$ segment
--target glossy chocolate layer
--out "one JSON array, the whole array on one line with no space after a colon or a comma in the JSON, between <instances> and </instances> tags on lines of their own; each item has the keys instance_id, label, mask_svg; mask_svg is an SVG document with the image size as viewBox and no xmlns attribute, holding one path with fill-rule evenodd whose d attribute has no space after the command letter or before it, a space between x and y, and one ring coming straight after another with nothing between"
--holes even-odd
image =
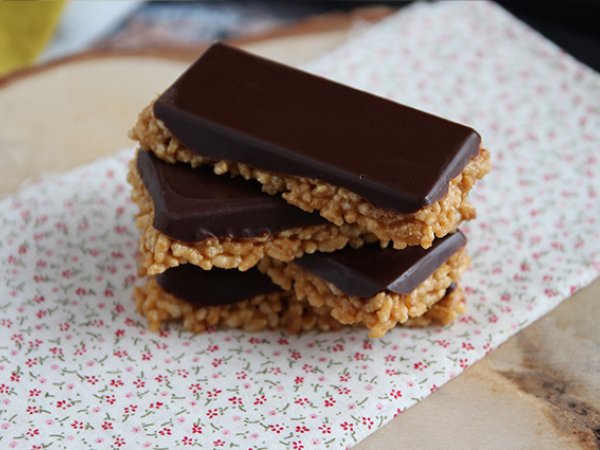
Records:
<instances>
[{"instance_id":1,"label":"glossy chocolate layer","mask_svg":"<svg viewBox=\"0 0 600 450\"><path fill-rule=\"evenodd\" d=\"M144 184L152 199L154 206L154 227L172 238L187 242L196 242L212 237L222 237L243 238L261 236L292 228L327 223L317 213L310 214L288 204L278 196L271 196L262 192L258 182L215 175L209 167L192 168L184 163L170 164L162 161L150 152L139 150L137 158L137 169Z\"/></svg>"},{"instance_id":2,"label":"glossy chocolate layer","mask_svg":"<svg viewBox=\"0 0 600 450\"><path fill-rule=\"evenodd\" d=\"M316 178L351 190L378 206L400 212L412 212L441 198L447 191L449 181L460 173L470 158L478 152L482 139L473 129L393 102L250 54L222 44L214 44L154 103L154 113L178 140L193 152L215 159L242 162L271 172Z\"/></svg>"},{"instance_id":3,"label":"glossy chocolate layer","mask_svg":"<svg viewBox=\"0 0 600 450\"><path fill-rule=\"evenodd\" d=\"M272 283L268 277L262 274L255 268L243 272L236 270L214 269L207 271L190 264L185 264L168 270L157 276L157 282L163 290L196 306L219 306L228 305L260 295L281 291L279 287Z\"/></svg>"},{"instance_id":4,"label":"glossy chocolate layer","mask_svg":"<svg viewBox=\"0 0 600 450\"><path fill-rule=\"evenodd\" d=\"M381 249L378 245L370 245L357 249L347 248L331 253L318 253L306 255L299 259L294 260L294 263L318 276L324 280L331 283L347 295L368 298L382 291L389 291L401 294L409 294L455 253L466 244L466 237L459 231L443 238L435 240L433 246L426 250L419 246L413 246L399 251L392 248Z\"/></svg>"}]
</instances>

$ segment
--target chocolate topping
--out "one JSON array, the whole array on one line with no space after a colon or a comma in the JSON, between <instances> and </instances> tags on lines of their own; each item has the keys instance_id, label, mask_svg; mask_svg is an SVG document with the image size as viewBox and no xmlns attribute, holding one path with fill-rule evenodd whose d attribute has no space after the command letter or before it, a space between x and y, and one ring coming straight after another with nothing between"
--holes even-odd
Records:
<instances>
[{"instance_id":1,"label":"chocolate topping","mask_svg":"<svg viewBox=\"0 0 600 450\"><path fill-rule=\"evenodd\" d=\"M458 288L458 284L455 282L454 282L450 284L450 285L446 290L445 295L448 295L452 293Z\"/></svg>"},{"instance_id":2,"label":"chocolate topping","mask_svg":"<svg viewBox=\"0 0 600 450\"><path fill-rule=\"evenodd\" d=\"M213 159L240 162L272 172L321 179L331 184L347 188L380 207L404 213L413 212L440 199L447 191L449 181L460 173L470 158L478 152L482 139L473 129L385 99L217 43L209 48L154 104L154 113L177 139L193 152Z\"/></svg>"},{"instance_id":3,"label":"chocolate topping","mask_svg":"<svg viewBox=\"0 0 600 450\"><path fill-rule=\"evenodd\" d=\"M401 294L409 294L455 253L466 244L466 237L459 231L440 239L436 239L432 247L426 250L419 246L408 247L402 250L397 250L390 248L382 249L377 245L370 245L357 249L347 248L331 253L314 253L295 260L294 263L331 283L347 295L367 298L385 290Z\"/></svg>"},{"instance_id":4,"label":"chocolate topping","mask_svg":"<svg viewBox=\"0 0 600 450\"><path fill-rule=\"evenodd\" d=\"M260 295L280 291L279 287L272 283L268 277L262 274L255 268L243 272L236 270L214 269L207 271L190 264L185 264L168 270L157 276L156 280L163 290L182 300L189 302L196 306L217 306L228 305Z\"/></svg>"},{"instance_id":5,"label":"chocolate topping","mask_svg":"<svg viewBox=\"0 0 600 450\"><path fill-rule=\"evenodd\" d=\"M152 199L154 206L154 227L172 238L187 242L196 242L212 237L224 237L241 238L262 236L291 228L308 226L326 223L317 213L311 214L289 205L278 196L271 196L262 192L258 182L215 175L209 167L192 168L184 163L171 164L164 162L148 151L138 151L137 168L141 178Z\"/></svg>"}]
</instances>

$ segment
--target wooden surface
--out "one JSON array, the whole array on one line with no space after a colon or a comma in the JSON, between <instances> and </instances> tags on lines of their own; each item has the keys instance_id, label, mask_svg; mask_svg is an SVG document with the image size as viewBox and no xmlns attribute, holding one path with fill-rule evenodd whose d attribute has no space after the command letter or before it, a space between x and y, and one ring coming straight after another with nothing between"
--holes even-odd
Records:
<instances>
[{"instance_id":1,"label":"wooden surface","mask_svg":"<svg viewBox=\"0 0 600 450\"><path fill-rule=\"evenodd\" d=\"M358 449L442 448L447 449L531 449L600 448L600 351L600 279L575 295L542 319L511 339L480 362L359 444ZM44 173L62 171L131 145L125 135L141 108L171 82L185 67L193 52L187 49L175 58L149 54L142 56L91 55L73 58L48 67L22 73L0 83L0 144L3 160L0 170L0 197L9 194L21 184ZM284 62L298 64L333 48L344 40L357 18L352 16L329 26L323 21L317 28L300 29L244 43L244 48Z\"/></svg>"},{"instance_id":2,"label":"wooden surface","mask_svg":"<svg viewBox=\"0 0 600 450\"><path fill-rule=\"evenodd\" d=\"M0 197L14 190L20 185L45 173L61 172L133 144L127 138L127 130L132 126L139 111L164 89L205 49L206 44L193 47L145 49L136 52L94 51L69 57L12 74L0 79L0 150L4 158L0 173ZM359 8L348 14L332 13L309 18L297 24L273 30L267 34L229 41L233 44L289 64L299 64L334 48L345 40L350 30L379 20L392 12L391 8L377 7Z\"/></svg>"}]
</instances>

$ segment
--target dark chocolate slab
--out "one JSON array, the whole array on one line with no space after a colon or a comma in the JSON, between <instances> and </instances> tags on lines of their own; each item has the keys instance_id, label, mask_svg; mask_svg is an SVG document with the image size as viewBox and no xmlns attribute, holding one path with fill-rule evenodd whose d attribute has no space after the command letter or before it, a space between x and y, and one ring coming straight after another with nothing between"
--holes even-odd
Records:
<instances>
[{"instance_id":1,"label":"dark chocolate slab","mask_svg":"<svg viewBox=\"0 0 600 450\"><path fill-rule=\"evenodd\" d=\"M353 191L380 207L405 213L415 211L440 199L447 191L449 181L460 173L470 158L478 152L482 139L473 129L379 97L270 61L219 43L209 48L154 104L154 113L181 143L198 154L212 158L246 163L252 166L277 173L316 178Z\"/></svg>"},{"instance_id":2,"label":"dark chocolate slab","mask_svg":"<svg viewBox=\"0 0 600 450\"><path fill-rule=\"evenodd\" d=\"M261 236L296 227L303 227L327 222L316 213L311 214L289 205L281 198L263 193L258 182L215 175L209 167L192 168L184 163L171 164L164 162L150 152L141 150L137 157L137 170L154 203L154 227L172 238L187 242L197 242L212 237L244 238Z\"/></svg>"},{"instance_id":3,"label":"dark chocolate slab","mask_svg":"<svg viewBox=\"0 0 600 450\"><path fill-rule=\"evenodd\" d=\"M426 250L419 246L413 246L399 251L392 248L381 249L378 245L370 245L357 249L347 248L331 253L318 253L306 255L299 259L294 260L294 263L331 283L348 295L366 298L370 297L381 291L389 291L401 294L409 294L455 253L466 244L466 237L459 231L443 238L434 240L433 246Z\"/></svg>"},{"instance_id":4,"label":"dark chocolate slab","mask_svg":"<svg viewBox=\"0 0 600 450\"><path fill-rule=\"evenodd\" d=\"M281 289L270 281L269 277L260 273L255 267L243 272L236 270L214 269L207 271L190 264L185 264L168 270L157 276L157 282L163 290L196 306L219 306L228 305L260 295L280 291Z\"/></svg>"}]
</instances>

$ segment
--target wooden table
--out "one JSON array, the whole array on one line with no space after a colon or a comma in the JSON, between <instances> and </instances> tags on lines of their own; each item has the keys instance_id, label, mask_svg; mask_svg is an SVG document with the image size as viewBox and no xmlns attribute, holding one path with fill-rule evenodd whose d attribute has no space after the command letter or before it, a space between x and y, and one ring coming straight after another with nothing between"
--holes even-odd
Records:
<instances>
[{"instance_id":1,"label":"wooden table","mask_svg":"<svg viewBox=\"0 0 600 450\"><path fill-rule=\"evenodd\" d=\"M568 299L552 312L511 339L480 362L359 444L357 449L435 448L454 449L535 448L554 449L577 448L594 449L600 446L600 281L600 279ZM4 161L0 166L0 197L7 195L22 184L43 174L63 171L131 145L126 135L138 112L146 103L174 80L201 49L195 48L169 52L137 54L90 53L17 74L0 81L0 147ZM386 8L376 8L348 15L333 15L315 19L251 40L236 43L251 51L288 63L299 64L338 45L346 39L350 29L360 22L377 20L390 12Z\"/></svg>"}]
</instances>

